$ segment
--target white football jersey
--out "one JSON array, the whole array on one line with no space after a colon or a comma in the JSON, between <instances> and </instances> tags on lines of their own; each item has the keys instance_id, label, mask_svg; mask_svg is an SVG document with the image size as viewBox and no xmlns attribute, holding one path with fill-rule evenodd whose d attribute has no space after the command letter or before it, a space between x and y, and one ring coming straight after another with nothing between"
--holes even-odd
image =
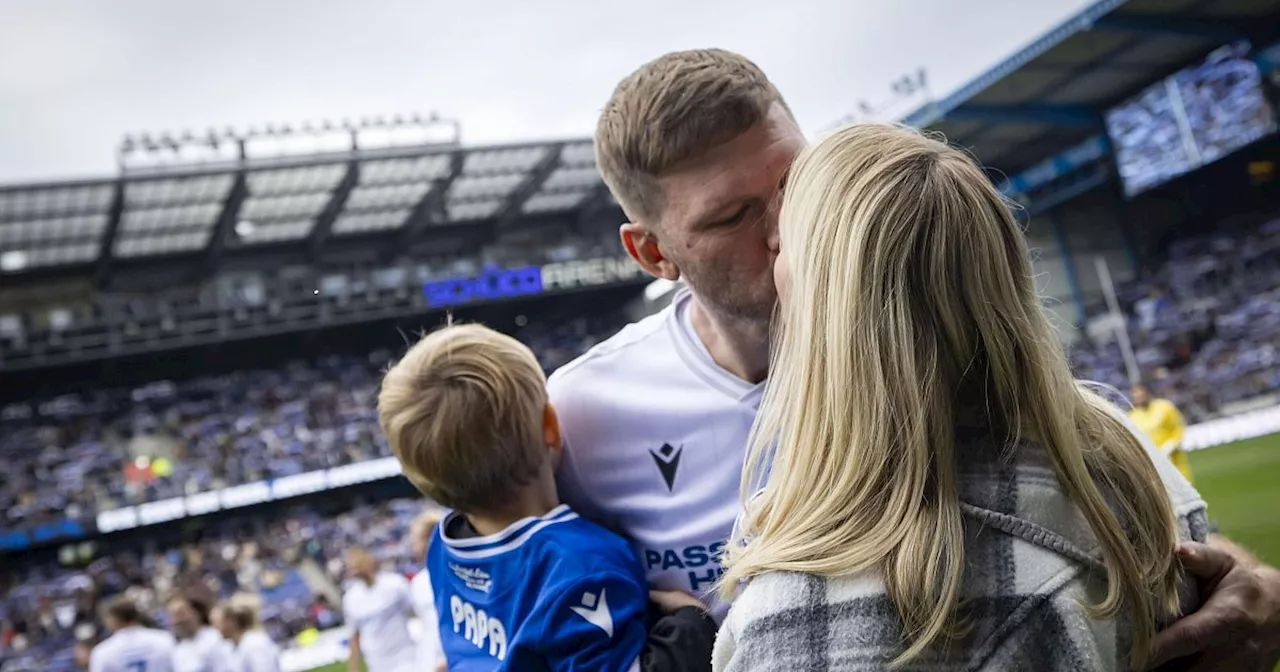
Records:
<instances>
[{"instance_id":1,"label":"white football jersey","mask_svg":"<svg viewBox=\"0 0 1280 672\"><path fill-rule=\"evenodd\" d=\"M237 672L281 672L280 660L280 649L270 638L266 633L260 630L254 630L244 634L235 648L233 662Z\"/></svg>"},{"instance_id":2,"label":"white football jersey","mask_svg":"<svg viewBox=\"0 0 1280 672\"><path fill-rule=\"evenodd\" d=\"M666 309L627 327L554 373L548 383L550 398L559 415L566 449L557 476L561 498L578 512L628 537L645 567L649 582L654 588L682 590L709 600L718 622L729 607L714 598L714 585L723 571L718 559L731 533L740 508L739 488L747 441L765 385L748 383L719 367L694 332L689 314L690 294L683 290Z\"/></svg>"},{"instance_id":3,"label":"white football jersey","mask_svg":"<svg viewBox=\"0 0 1280 672\"><path fill-rule=\"evenodd\" d=\"M230 661L232 645L224 639L216 629L210 626L201 627L194 638L177 641L172 661L174 672L239 672L233 670Z\"/></svg>"},{"instance_id":4,"label":"white football jersey","mask_svg":"<svg viewBox=\"0 0 1280 672\"><path fill-rule=\"evenodd\" d=\"M162 630L147 628L140 626L130 626L119 630L93 648L90 657L90 672L173 672L172 659L175 648L175 640L171 634Z\"/></svg>"},{"instance_id":5,"label":"white football jersey","mask_svg":"<svg viewBox=\"0 0 1280 672\"><path fill-rule=\"evenodd\" d=\"M362 656L369 672L391 672L416 670L417 650L409 632L408 623L413 607L409 581L399 574L380 572L371 586L359 580L351 582L343 599L343 610L346 623L358 631Z\"/></svg>"},{"instance_id":6,"label":"white football jersey","mask_svg":"<svg viewBox=\"0 0 1280 672\"><path fill-rule=\"evenodd\" d=\"M428 571L424 568L416 573L411 581L411 591L414 609L419 621L419 635L417 643L418 657L418 669L427 672L434 672L437 662L444 662L444 657L439 632L439 620L434 601L433 589Z\"/></svg>"}]
</instances>

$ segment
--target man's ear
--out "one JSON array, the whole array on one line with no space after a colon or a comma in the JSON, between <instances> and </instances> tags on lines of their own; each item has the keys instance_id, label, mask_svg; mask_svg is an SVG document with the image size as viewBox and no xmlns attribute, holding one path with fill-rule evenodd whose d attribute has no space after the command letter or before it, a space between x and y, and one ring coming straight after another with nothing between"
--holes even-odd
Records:
<instances>
[{"instance_id":1,"label":"man's ear","mask_svg":"<svg viewBox=\"0 0 1280 672\"><path fill-rule=\"evenodd\" d=\"M553 405L548 401L544 407L543 428L543 436L544 444L550 452L553 471L558 470L563 452L563 438L558 417Z\"/></svg>"},{"instance_id":2,"label":"man's ear","mask_svg":"<svg viewBox=\"0 0 1280 672\"><path fill-rule=\"evenodd\" d=\"M647 225L634 222L628 222L621 225L619 230L622 243L629 255L650 275L672 281L680 280L680 269L664 255L660 248L657 238Z\"/></svg>"},{"instance_id":3,"label":"man's ear","mask_svg":"<svg viewBox=\"0 0 1280 672\"><path fill-rule=\"evenodd\" d=\"M548 401L544 408L544 444L548 447L558 449L563 448L563 439L560 428L558 416L553 405Z\"/></svg>"}]
</instances>

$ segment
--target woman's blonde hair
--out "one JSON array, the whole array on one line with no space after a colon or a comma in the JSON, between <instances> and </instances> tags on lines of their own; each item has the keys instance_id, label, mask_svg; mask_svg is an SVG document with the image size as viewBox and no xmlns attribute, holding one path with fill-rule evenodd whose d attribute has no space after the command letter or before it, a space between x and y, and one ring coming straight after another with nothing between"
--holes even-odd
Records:
<instances>
[{"instance_id":1,"label":"woman's blonde hair","mask_svg":"<svg viewBox=\"0 0 1280 672\"><path fill-rule=\"evenodd\" d=\"M773 570L832 576L870 570L881 576L904 625L905 650L894 662L901 665L964 630L958 611L966 560L954 444L959 406L985 413L1008 448L1027 438L1047 450L1062 487L1083 513L1100 544L1109 583L1105 599L1088 607L1093 618L1112 618L1126 607L1134 620L1132 660L1142 660L1157 617L1176 611L1180 571L1174 561L1178 527L1151 457L1108 402L1076 383L1037 295L1023 232L1008 204L975 162L963 152L902 126L857 125L839 130L802 153L789 174L780 218L781 262L789 267L767 393L752 435L743 481L745 515L727 554L722 590L729 594L742 580Z\"/></svg>"}]
</instances>

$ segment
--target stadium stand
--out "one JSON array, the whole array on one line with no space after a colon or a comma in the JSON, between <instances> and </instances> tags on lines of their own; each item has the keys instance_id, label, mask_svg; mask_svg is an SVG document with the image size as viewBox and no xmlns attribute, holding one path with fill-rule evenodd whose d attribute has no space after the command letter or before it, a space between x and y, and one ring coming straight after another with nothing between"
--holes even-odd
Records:
<instances>
[{"instance_id":1,"label":"stadium stand","mask_svg":"<svg viewBox=\"0 0 1280 672\"><path fill-rule=\"evenodd\" d=\"M246 371L179 382L157 381L129 390L99 390L92 393L66 395L42 404L14 404L3 409L0 437L9 466L0 496L8 528L63 517L90 517L103 510L205 492L390 456L389 448L377 427L375 401L379 377L391 360L390 352L378 351L363 358L333 357L274 370ZM553 325L541 323L516 331L518 336L536 350L548 371L557 368L621 326L625 318L609 313ZM141 437L157 448L150 454L131 455L127 446Z\"/></svg>"},{"instance_id":2,"label":"stadium stand","mask_svg":"<svg viewBox=\"0 0 1280 672\"><path fill-rule=\"evenodd\" d=\"M595 171L589 140L574 140L489 147L440 144L258 159L242 154L196 167L159 165L84 182L0 187L0 372L14 380L0 414L1 503L0 672L73 670L72 643L101 636L95 605L103 598L129 590L163 623L159 602L175 587L197 583L221 596L247 591L262 599L268 632L278 641L341 624L334 590L342 581L341 550L359 542L405 574L417 569L404 544L407 523L422 506L391 468L372 413L377 374L402 339L395 329L440 322L444 311L494 306L482 319L511 326L551 371L632 318L613 288L641 286L637 271L620 257L615 228L620 216ZM1129 384L1119 347L1105 332L1102 288L1086 261L1101 256L1112 269L1143 377L1205 428L1195 448L1280 430L1280 397L1280 196L1274 173L1277 142L1251 96L1255 84L1275 101L1280 2L1269 0L1102 0L943 100L929 101L905 119L971 148L1024 213L1051 309L1059 312L1079 376L1124 388ZM1227 77L1231 105L1183 110L1207 131L1212 156L1174 166L1142 143L1155 135L1141 124L1170 116L1152 91L1182 72L1200 93ZM1270 160L1271 173L1240 193L1219 186ZM306 474L325 474L322 486L273 496L277 484ZM226 494L258 485L273 494L232 505ZM130 512L128 524L95 525L101 514ZM568 301L578 291L582 302L548 320L550 305ZM335 470L369 467L360 478L330 479ZM1233 413L1263 404L1264 419Z\"/></svg>"},{"instance_id":3,"label":"stadium stand","mask_svg":"<svg viewBox=\"0 0 1280 672\"><path fill-rule=\"evenodd\" d=\"M1169 257L1148 277L1121 288L1120 295L1127 305L1128 328L1144 379L1152 383L1158 394L1173 400L1190 421L1202 422L1219 416L1233 404L1265 397L1280 387L1280 216L1251 225L1217 225L1213 234L1179 240L1170 247ZM1071 353L1079 377L1123 388L1129 384L1118 343L1109 339L1099 345L1082 338Z\"/></svg>"},{"instance_id":4,"label":"stadium stand","mask_svg":"<svg viewBox=\"0 0 1280 672\"><path fill-rule=\"evenodd\" d=\"M177 589L195 590L224 599L236 594L255 594L261 601L264 626L275 641L287 642L310 628L325 629L342 624L337 587L343 584L342 552L356 543L369 548L389 566L411 576L417 569L405 541L410 521L422 510L422 502L412 499L398 499L376 504L361 504L337 516L323 516L308 507L295 507L269 522L246 517L219 522L194 541L144 550L126 549L104 554L82 566L62 567L40 563L18 572L6 572L0 585L0 669L7 671L60 672L74 670L70 653L74 642L100 632L96 606L106 599L122 593L132 596L163 628L166 624L163 599ZM303 566L316 567L325 578L317 593L303 576Z\"/></svg>"}]
</instances>

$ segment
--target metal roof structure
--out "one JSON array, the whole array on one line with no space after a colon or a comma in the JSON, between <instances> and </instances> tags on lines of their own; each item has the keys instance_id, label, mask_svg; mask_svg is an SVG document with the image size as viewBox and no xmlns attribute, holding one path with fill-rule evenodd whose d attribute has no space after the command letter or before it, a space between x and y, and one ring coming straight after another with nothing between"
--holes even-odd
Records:
<instances>
[{"instance_id":1,"label":"metal roof structure","mask_svg":"<svg viewBox=\"0 0 1280 672\"><path fill-rule=\"evenodd\" d=\"M219 256L271 245L307 245L313 250L358 236L381 237L390 248L431 227L475 224L487 220L507 225L523 216L573 211L588 202L609 198L595 167L593 147L590 138L474 147L428 146L337 152L297 157L132 171L109 179L9 186L0 186L0 277L52 269L105 269L113 262L200 253L215 261Z\"/></svg>"},{"instance_id":2,"label":"metal roof structure","mask_svg":"<svg viewBox=\"0 0 1280 672\"><path fill-rule=\"evenodd\" d=\"M1088 147L1092 140L1104 141L1103 112L1150 84L1198 60L1221 45L1246 39L1260 49L1280 37L1280 0L1100 0L947 97L919 107L904 120L908 124L940 131L952 142L970 148L984 164L1011 175L1074 147Z\"/></svg>"}]
</instances>

